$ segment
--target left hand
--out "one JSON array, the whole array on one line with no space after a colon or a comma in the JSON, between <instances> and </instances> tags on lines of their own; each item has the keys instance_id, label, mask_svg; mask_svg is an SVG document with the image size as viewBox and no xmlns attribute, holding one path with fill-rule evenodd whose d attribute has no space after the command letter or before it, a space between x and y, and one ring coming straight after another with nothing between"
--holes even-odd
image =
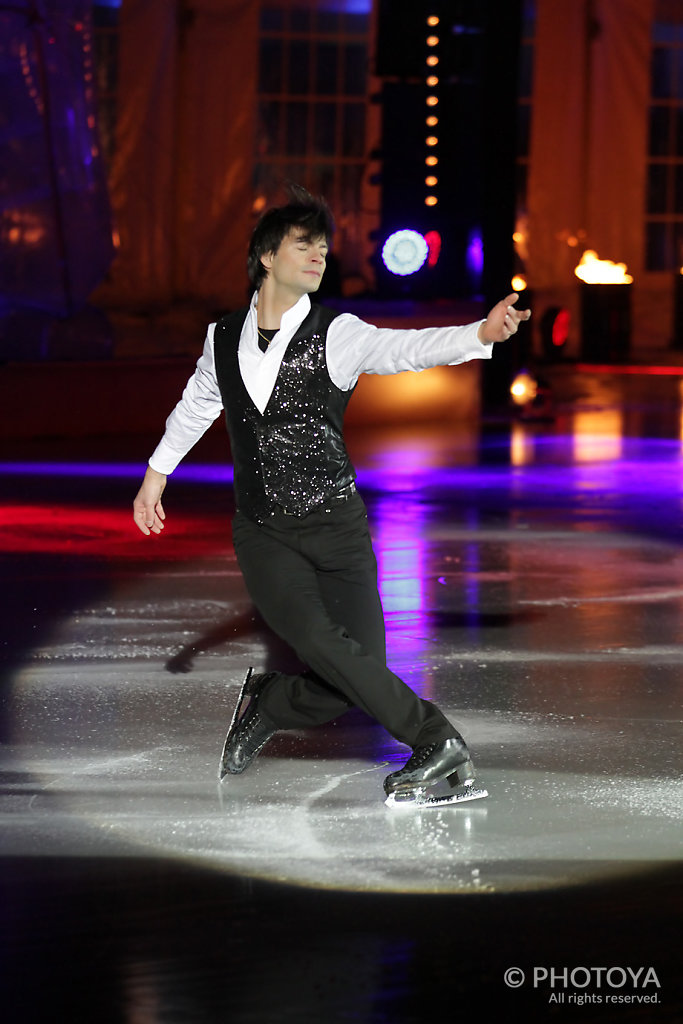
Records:
<instances>
[{"instance_id":1,"label":"left hand","mask_svg":"<svg viewBox=\"0 0 683 1024\"><path fill-rule=\"evenodd\" d=\"M479 340L485 344L507 341L518 330L520 322L528 320L531 315L531 310L516 310L514 305L520 297L517 293L512 293L496 304L489 313L486 320L480 325L478 333Z\"/></svg>"},{"instance_id":2,"label":"left hand","mask_svg":"<svg viewBox=\"0 0 683 1024\"><path fill-rule=\"evenodd\" d=\"M152 533L159 535L164 528L165 513L161 501L161 496L164 490L167 479L165 475L157 472L148 465L142 485L133 503L134 515L134 521L142 533L148 536Z\"/></svg>"}]
</instances>

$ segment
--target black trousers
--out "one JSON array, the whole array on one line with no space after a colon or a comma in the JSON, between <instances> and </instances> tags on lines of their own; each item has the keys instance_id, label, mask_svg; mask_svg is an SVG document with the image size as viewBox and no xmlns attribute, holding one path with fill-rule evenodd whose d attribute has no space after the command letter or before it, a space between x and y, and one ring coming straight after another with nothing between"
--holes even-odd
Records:
<instances>
[{"instance_id":1,"label":"black trousers","mask_svg":"<svg viewBox=\"0 0 683 1024\"><path fill-rule=\"evenodd\" d=\"M257 524L238 511L233 522L233 538L236 554L250 597L270 627L293 648L309 670L297 676L280 673L262 690L260 709L280 729L295 729L328 722L355 705L382 724L396 739L412 747L448 739L456 734L455 729L434 705L422 699L386 666L384 617L377 586L377 567L370 537L365 506L358 493L329 511L318 510L300 519L278 511L263 524Z\"/></svg>"}]
</instances>

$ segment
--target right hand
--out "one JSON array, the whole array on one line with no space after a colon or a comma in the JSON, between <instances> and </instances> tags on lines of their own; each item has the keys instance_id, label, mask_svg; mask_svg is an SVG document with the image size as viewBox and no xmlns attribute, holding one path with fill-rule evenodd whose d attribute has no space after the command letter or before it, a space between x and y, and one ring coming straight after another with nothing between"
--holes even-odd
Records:
<instances>
[{"instance_id":1,"label":"right hand","mask_svg":"<svg viewBox=\"0 0 683 1024\"><path fill-rule=\"evenodd\" d=\"M134 521L143 534L148 535L152 533L159 534L164 528L165 514L160 500L167 481L166 475L159 473L148 466L143 482L133 504L133 515Z\"/></svg>"},{"instance_id":2,"label":"right hand","mask_svg":"<svg viewBox=\"0 0 683 1024\"><path fill-rule=\"evenodd\" d=\"M480 325L478 333L479 340L484 344L489 344L507 341L513 334L517 333L520 323L529 319L531 315L531 310L515 310L515 304L519 298L518 293L512 293L496 304L488 314L486 320Z\"/></svg>"}]
</instances>

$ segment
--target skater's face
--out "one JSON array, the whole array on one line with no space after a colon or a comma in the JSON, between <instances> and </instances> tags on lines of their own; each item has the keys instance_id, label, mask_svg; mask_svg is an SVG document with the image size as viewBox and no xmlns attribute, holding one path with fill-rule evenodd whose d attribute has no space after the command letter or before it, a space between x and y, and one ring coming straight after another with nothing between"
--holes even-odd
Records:
<instances>
[{"instance_id":1,"label":"skater's face","mask_svg":"<svg viewBox=\"0 0 683 1024\"><path fill-rule=\"evenodd\" d=\"M312 238L299 228L294 227L287 233L276 253L269 253L262 257L262 262L268 273L265 284L280 291L285 290L298 298L307 293L315 292L319 287L325 269L328 245L325 237Z\"/></svg>"}]
</instances>

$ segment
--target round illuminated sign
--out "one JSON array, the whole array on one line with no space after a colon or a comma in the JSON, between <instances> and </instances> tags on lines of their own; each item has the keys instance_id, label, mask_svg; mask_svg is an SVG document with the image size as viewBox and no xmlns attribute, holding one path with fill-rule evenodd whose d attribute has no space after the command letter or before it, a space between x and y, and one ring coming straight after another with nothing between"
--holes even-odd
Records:
<instances>
[{"instance_id":1,"label":"round illuminated sign","mask_svg":"<svg viewBox=\"0 0 683 1024\"><path fill-rule=\"evenodd\" d=\"M402 276L407 276L416 272L423 266L428 254L428 246L424 237L417 231L410 229L404 229L392 233L385 242L382 252L382 260L389 271L394 274Z\"/></svg>"}]
</instances>

